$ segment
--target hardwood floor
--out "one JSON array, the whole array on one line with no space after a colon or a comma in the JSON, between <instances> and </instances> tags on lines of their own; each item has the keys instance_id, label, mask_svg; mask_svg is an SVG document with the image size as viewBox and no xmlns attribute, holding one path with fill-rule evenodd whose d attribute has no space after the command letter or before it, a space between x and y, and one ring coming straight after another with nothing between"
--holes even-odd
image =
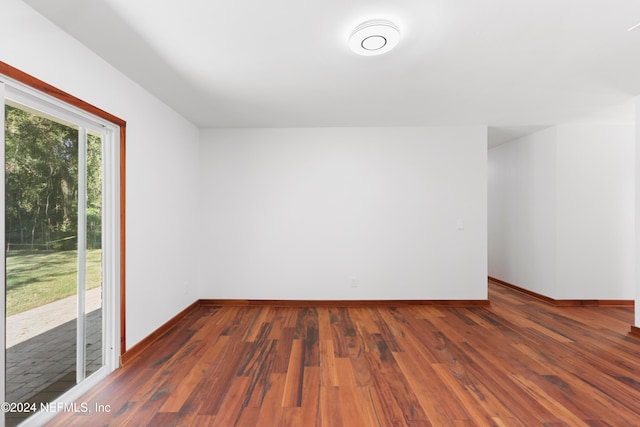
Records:
<instances>
[{"instance_id":1,"label":"hardwood floor","mask_svg":"<svg viewBox=\"0 0 640 427\"><path fill-rule=\"evenodd\" d=\"M49 423L56 426L140 425L265 426L349 426L638 426L640 422L640 339L627 334L634 317L632 308L591 307L555 307L505 287L489 283L491 306L464 308L421 306L331 308L255 307L203 307L190 314L138 358L116 372L80 400L93 409L95 404L110 405L110 412L62 414Z\"/></svg>"}]
</instances>

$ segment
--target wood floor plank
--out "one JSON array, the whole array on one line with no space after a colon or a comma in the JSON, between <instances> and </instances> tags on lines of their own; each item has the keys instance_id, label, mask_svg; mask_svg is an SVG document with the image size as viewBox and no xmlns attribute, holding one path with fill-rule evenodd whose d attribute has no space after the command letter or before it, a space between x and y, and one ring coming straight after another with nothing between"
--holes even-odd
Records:
<instances>
[{"instance_id":1,"label":"wood floor plank","mask_svg":"<svg viewBox=\"0 0 640 427\"><path fill-rule=\"evenodd\" d=\"M336 386L321 386L320 391L318 421L317 425L320 427L335 427L348 425L343 421L343 409L340 398L340 389Z\"/></svg>"},{"instance_id":2,"label":"wood floor plank","mask_svg":"<svg viewBox=\"0 0 640 427\"><path fill-rule=\"evenodd\" d=\"M427 416L428 419L433 426L439 427L452 426L454 420L466 419L467 415L459 401L448 394L449 390L446 384L442 382L433 369L431 365L427 363L421 364L418 359L407 353L398 353L394 355L404 375L414 391L419 402ZM422 378L429 378L429 381L423 381Z\"/></svg>"},{"instance_id":3,"label":"wood floor plank","mask_svg":"<svg viewBox=\"0 0 640 427\"><path fill-rule=\"evenodd\" d=\"M156 369L153 375L148 378L144 387L139 388L135 394L131 398L132 401L149 401L160 390L170 391L172 389L178 387L178 381L186 376L191 369L193 363L184 363L190 360L199 360L206 351L206 345L202 342L190 342L175 353L175 356L168 360L164 363L155 365Z\"/></svg>"},{"instance_id":4,"label":"wood floor plank","mask_svg":"<svg viewBox=\"0 0 640 427\"><path fill-rule=\"evenodd\" d=\"M528 380L522 376L514 375L511 377L521 385L523 390L529 394L533 399L543 404L543 406L550 408L552 413L557 417L557 420L575 427L588 427L588 425L560 403L551 397L533 382Z\"/></svg>"},{"instance_id":5,"label":"wood floor plank","mask_svg":"<svg viewBox=\"0 0 640 427\"><path fill-rule=\"evenodd\" d=\"M53 426L120 425L235 426L364 426L516 426L637 426L640 415L640 340L628 335L629 325L633 323L633 309L622 307L556 307L504 286L488 283L491 306L466 308L410 305L338 307L203 306L189 313L140 355L77 401L111 405L112 412L89 414L61 413L48 424Z\"/></svg>"},{"instance_id":6,"label":"wood floor plank","mask_svg":"<svg viewBox=\"0 0 640 427\"><path fill-rule=\"evenodd\" d=\"M400 351L400 348L395 338L404 336L404 331L402 325L398 323L394 317L393 307L387 307L385 308L381 308L375 312L376 316L376 323L380 330L380 334L384 339L391 351Z\"/></svg>"},{"instance_id":7,"label":"wood floor plank","mask_svg":"<svg viewBox=\"0 0 640 427\"><path fill-rule=\"evenodd\" d=\"M486 425L491 418L491 414L486 413L482 407L475 401L477 398L477 394L465 388L447 366L440 364L435 364L431 366L435 372L443 383L446 384L450 391L458 400L467 413L468 418L455 420L464 422L468 421L476 425Z\"/></svg>"},{"instance_id":8,"label":"wood floor plank","mask_svg":"<svg viewBox=\"0 0 640 427\"><path fill-rule=\"evenodd\" d=\"M356 307L349 310L354 323L360 334L364 335L364 331L370 334L381 333L378 325L373 315L370 307Z\"/></svg>"},{"instance_id":9,"label":"wood floor plank","mask_svg":"<svg viewBox=\"0 0 640 427\"><path fill-rule=\"evenodd\" d=\"M236 425L243 408L242 405L246 391L249 386L249 377L235 377L224 399L221 404L215 419L211 427L226 427Z\"/></svg>"},{"instance_id":10,"label":"wood floor plank","mask_svg":"<svg viewBox=\"0 0 640 427\"><path fill-rule=\"evenodd\" d=\"M173 391L164 403L160 410L166 412L178 412L186 400L194 389L202 379L204 373L202 364L196 362L193 366L190 362L183 364L189 369L183 377L177 377L173 379L178 383L175 386Z\"/></svg>"},{"instance_id":11,"label":"wood floor plank","mask_svg":"<svg viewBox=\"0 0 640 427\"><path fill-rule=\"evenodd\" d=\"M365 356L368 352L364 353L360 353L349 357L352 363L355 380L357 385L361 387L366 387L370 385L372 380L371 373L371 369Z\"/></svg>"},{"instance_id":12,"label":"wood floor plank","mask_svg":"<svg viewBox=\"0 0 640 427\"><path fill-rule=\"evenodd\" d=\"M302 401L300 416L300 426L316 426L319 418L319 407L321 383L321 367L305 367L304 370L303 382Z\"/></svg>"},{"instance_id":13,"label":"wood floor plank","mask_svg":"<svg viewBox=\"0 0 640 427\"><path fill-rule=\"evenodd\" d=\"M272 371L274 373L286 373L289 365L289 360L291 353L292 346L295 334L295 328L291 327L285 327L280 331L278 339L274 340L276 344L275 355ZM277 326L273 323L272 329Z\"/></svg>"},{"instance_id":14,"label":"wood floor plank","mask_svg":"<svg viewBox=\"0 0 640 427\"><path fill-rule=\"evenodd\" d=\"M321 340L319 344L320 348L320 352L321 384L324 386L339 386L339 378L336 366L336 360L333 341L329 339L330 340Z\"/></svg>"},{"instance_id":15,"label":"wood floor plank","mask_svg":"<svg viewBox=\"0 0 640 427\"><path fill-rule=\"evenodd\" d=\"M477 350L477 345L473 347L467 344L462 345L461 349L469 354L466 360L465 377L469 384L465 387L476 389L476 394L482 397L478 400L478 405L483 407L487 413L505 419L513 417L524 420L538 420L543 424L554 417L548 409L543 407L539 401L532 400L528 395L522 393L517 384L506 375L496 376L492 370L488 370L486 366L501 366L504 373L516 371L528 373L530 371L520 369L520 365L512 361L506 360L495 354L495 349L490 353Z\"/></svg>"},{"instance_id":16,"label":"wood floor plank","mask_svg":"<svg viewBox=\"0 0 640 427\"><path fill-rule=\"evenodd\" d=\"M226 338L223 342L227 344L220 348L219 353L212 357L210 361L202 361L204 366L202 379L193 390L183 405L180 411L194 411L202 415L216 415L234 376L239 364L241 361L241 355L246 354L249 344L244 342L234 340L230 338Z\"/></svg>"},{"instance_id":17,"label":"wood floor plank","mask_svg":"<svg viewBox=\"0 0 640 427\"><path fill-rule=\"evenodd\" d=\"M251 315L247 317L247 323L243 333L240 339L245 342L252 342L256 339L258 334L264 332L262 327L263 325L263 321L266 311L267 307L261 307L257 310L251 310Z\"/></svg>"},{"instance_id":18,"label":"wood floor plank","mask_svg":"<svg viewBox=\"0 0 640 427\"><path fill-rule=\"evenodd\" d=\"M277 352L276 343L271 340L266 340L253 343L245 350L245 358L250 361L249 363L243 362L235 371L239 375L248 376L250 379L249 386L243 404L245 406L261 406L263 401L271 386L271 380L272 374L278 378L285 378L286 374L274 374L273 369L276 360ZM237 357L241 357L240 353Z\"/></svg>"},{"instance_id":19,"label":"wood floor plank","mask_svg":"<svg viewBox=\"0 0 640 427\"><path fill-rule=\"evenodd\" d=\"M347 309L343 307L336 308L329 308L329 314L331 329L331 337L334 342L334 346L336 357L349 357L349 345L350 339L356 336L356 330L347 313Z\"/></svg>"},{"instance_id":20,"label":"wood floor plank","mask_svg":"<svg viewBox=\"0 0 640 427\"><path fill-rule=\"evenodd\" d=\"M339 392L341 404L344 408L350 408L344 412L343 419L346 426L353 427L370 427L376 425L377 419L373 416L374 412L369 401L364 401L360 399L360 389L356 384L355 377L353 371L353 366L350 359L344 358L338 358L336 361L336 369L340 380Z\"/></svg>"},{"instance_id":21,"label":"wood floor plank","mask_svg":"<svg viewBox=\"0 0 640 427\"><path fill-rule=\"evenodd\" d=\"M258 425L258 421L260 416L260 412L261 408L259 407L251 407L243 406L241 414L236 423L236 427L254 427Z\"/></svg>"},{"instance_id":22,"label":"wood floor plank","mask_svg":"<svg viewBox=\"0 0 640 427\"><path fill-rule=\"evenodd\" d=\"M303 376L304 368L304 355L305 349L303 340L294 338L289 359L289 363L285 378L285 383L282 401L282 407L299 407L302 402Z\"/></svg>"},{"instance_id":23,"label":"wood floor plank","mask_svg":"<svg viewBox=\"0 0 640 427\"><path fill-rule=\"evenodd\" d=\"M397 365L390 351L383 351L382 356L375 353L368 353L365 355L371 367L372 375L372 380L371 384L372 394L375 398L374 403L378 413L378 419L382 420L382 425L406 425L407 420L423 420L427 419L421 406L410 387L402 381L397 375L399 368L395 369Z\"/></svg>"},{"instance_id":24,"label":"wood floor plank","mask_svg":"<svg viewBox=\"0 0 640 427\"><path fill-rule=\"evenodd\" d=\"M214 424L216 419L216 416L208 415L196 415L193 419L189 420L189 424L185 424L191 427L208 427Z\"/></svg>"},{"instance_id":25,"label":"wood floor plank","mask_svg":"<svg viewBox=\"0 0 640 427\"><path fill-rule=\"evenodd\" d=\"M322 307L318 309L318 314L319 336L319 340L322 341L331 340L332 338L331 318L328 307Z\"/></svg>"},{"instance_id":26,"label":"wood floor plank","mask_svg":"<svg viewBox=\"0 0 640 427\"><path fill-rule=\"evenodd\" d=\"M366 387L365 397L370 401L375 413L375 417L378 421L378 426L406 426L407 424L401 408L398 408L397 404L394 399L391 391L385 383L378 384L374 381L372 381L371 385Z\"/></svg>"},{"instance_id":27,"label":"wood floor plank","mask_svg":"<svg viewBox=\"0 0 640 427\"><path fill-rule=\"evenodd\" d=\"M270 374L268 381L269 386L265 391L264 396L259 403L260 411L257 419L256 420L256 427L270 427L280 425L282 421L283 417L282 397L284 390L286 379L286 374Z\"/></svg>"},{"instance_id":28,"label":"wood floor plank","mask_svg":"<svg viewBox=\"0 0 640 427\"><path fill-rule=\"evenodd\" d=\"M189 329L193 329L194 333L192 339L198 341L207 341L212 337L216 337L222 334L222 332L233 319L235 317L233 312L229 310L223 310L218 307L203 307L199 309L202 311L202 316L198 321L194 322Z\"/></svg>"},{"instance_id":29,"label":"wood floor plank","mask_svg":"<svg viewBox=\"0 0 640 427\"><path fill-rule=\"evenodd\" d=\"M314 308L302 308L299 313L296 325L296 337L303 339L304 351L304 360L303 362L305 367L312 366L319 366L319 347L318 343L319 339L318 322L318 310Z\"/></svg>"}]
</instances>

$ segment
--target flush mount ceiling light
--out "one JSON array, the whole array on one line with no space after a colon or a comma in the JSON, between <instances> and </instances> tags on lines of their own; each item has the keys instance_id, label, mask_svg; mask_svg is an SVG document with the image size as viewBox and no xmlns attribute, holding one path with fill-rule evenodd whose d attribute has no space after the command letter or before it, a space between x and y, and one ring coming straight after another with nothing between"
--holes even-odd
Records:
<instances>
[{"instance_id":1,"label":"flush mount ceiling light","mask_svg":"<svg viewBox=\"0 0 640 427\"><path fill-rule=\"evenodd\" d=\"M353 31L349 39L349 45L352 51L360 55L368 56L379 55L387 52L394 48L398 43L400 38L400 33L398 28L393 22L386 20L370 20L362 23Z\"/></svg>"}]
</instances>

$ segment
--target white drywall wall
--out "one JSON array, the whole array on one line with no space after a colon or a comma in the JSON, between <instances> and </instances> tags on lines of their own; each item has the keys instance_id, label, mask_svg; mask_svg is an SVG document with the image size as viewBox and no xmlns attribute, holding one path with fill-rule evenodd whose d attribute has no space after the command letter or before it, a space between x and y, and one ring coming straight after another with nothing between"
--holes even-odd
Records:
<instances>
[{"instance_id":1,"label":"white drywall wall","mask_svg":"<svg viewBox=\"0 0 640 427\"><path fill-rule=\"evenodd\" d=\"M312 129L210 129L201 131L201 178L203 218L200 223L200 298L293 299L486 299L486 127L443 128L334 128Z\"/></svg>"},{"instance_id":2,"label":"white drywall wall","mask_svg":"<svg viewBox=\"0 0 640 427\"><path fill-rule=\"evenodd\" d=\"M196 222L198 132L195 127L85 47L19 0L4 0L1 8L2 22L0 26L0 60L127 121L127 348L136 343L195 300L195 276L193 255L190 251Z\"/></svg>"}]
</instances>

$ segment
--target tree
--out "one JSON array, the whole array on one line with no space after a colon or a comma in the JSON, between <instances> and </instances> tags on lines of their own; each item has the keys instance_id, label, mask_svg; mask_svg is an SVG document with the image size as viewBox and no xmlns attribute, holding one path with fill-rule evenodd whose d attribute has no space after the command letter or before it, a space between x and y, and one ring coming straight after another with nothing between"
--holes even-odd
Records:
<instances>
[{"instance_id":1,"label":"tree","mask_svg":"<svg viewBox=\"0 0 640 427\"><path fill-rule=\"evenodd\" d=\"M33 249L37 244L44 245L56 240L60 249L76 249L75 239L62 240L77 235L78 191L78 132L76 128L25 110L6 105L5 110L5 199L6 244L17 243L29 245ZM90 233L92 226L99 234L101 213L101 153L99 137L91 135L88 139L87 176L87 202Z\"/></svg>"},{"instance_id":2,"label":"tree","mask_svg":"<svg viewBox=\"0 0 640 427\"><path fill-rule=\"evenodd\" d=\"M89 134L87 141L87 247L90 249L101 248L102 212L102 143L101 138L95 135Z\"/></svg>"}]
</instances>

